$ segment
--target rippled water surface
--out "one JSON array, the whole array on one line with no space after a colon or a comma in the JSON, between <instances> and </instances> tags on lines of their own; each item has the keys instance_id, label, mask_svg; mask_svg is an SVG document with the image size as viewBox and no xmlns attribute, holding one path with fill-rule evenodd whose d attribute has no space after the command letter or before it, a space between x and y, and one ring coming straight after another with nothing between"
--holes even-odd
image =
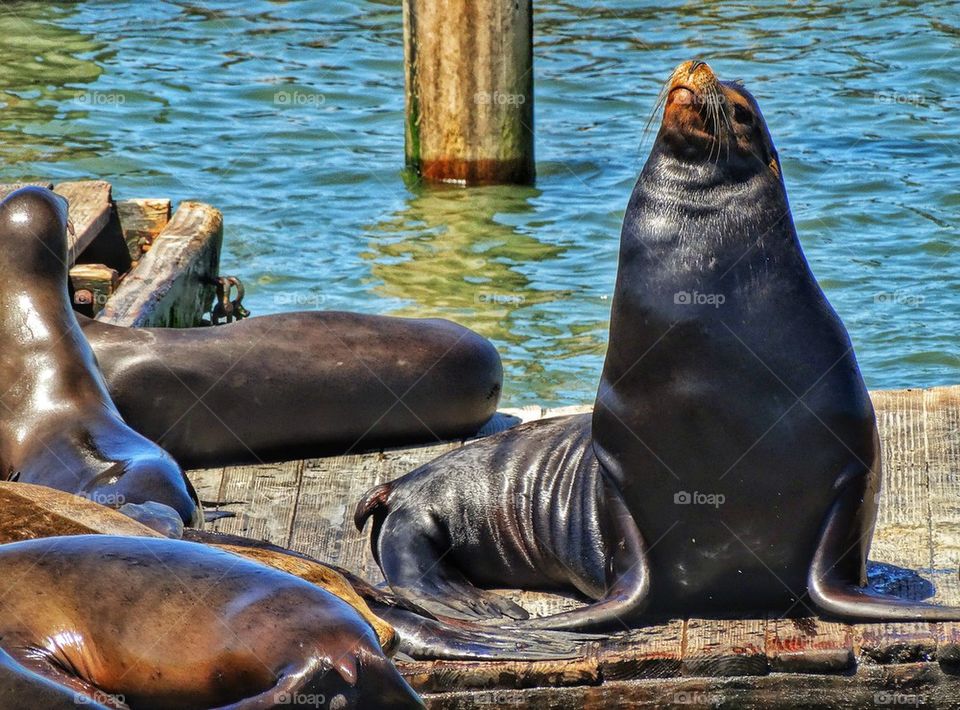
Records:
<instances>
[{"instance_id":1,"label":"rippled water surface","mask_svg":"<svg viewBox=\"0 0 960 710\"><path fill-rule=\"evenodd\" d=\"M722 78L742 78L758 97L779 148L796 221L809 261L851 333L870 387L917 386L959 382L960 252L958 248L960 101L954 70L960 49L960 4L955 2L663 3L604 0L586 3L535 1L537 180L535 188L423 188L403 172L403 88L400 2L2 2L0 7L0 178L109 179L119 197L165 196L208 200L226 213L224 270L246 280L249 306L259 314L301 307L448 316L494 339L507 363L506 403L565 404L592 400L602 362L622 211L651 141L642 134L661 84L676 63L695 56L708 59Z\"/></svg>"}]
</instances>

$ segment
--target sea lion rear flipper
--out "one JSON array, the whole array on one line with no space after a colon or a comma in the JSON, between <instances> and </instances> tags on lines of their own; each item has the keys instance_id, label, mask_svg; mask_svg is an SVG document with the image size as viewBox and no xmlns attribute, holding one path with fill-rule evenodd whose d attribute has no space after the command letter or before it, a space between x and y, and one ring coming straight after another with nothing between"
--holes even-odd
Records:
<instances>
[{"instance_id":1,"label":"sea lion rear flipper","mask_svg":"<svg viewBox=\"0 0 960 710\"><path fill-rule=\"evenodd\" d=\"M523 608L503 596L477 588L446 558L451 546L444 543L445 535L429 515L412 513L407 509L393 511L382 523L382 533L376 528L372 541L375 556L393 591L436 614L471 620L505 617L516 620L526 619L529 615Z\"/></svg>"},{"instance_id":2,"label":"sea lion rear flipper","mask_svg":"<svg viewBox=\"0 0 960 710\"><path fill-rule=\"evenodd\" d=\"M818 609L836 617L855 620L917 621L960 620L960 608L919 602L888 595L858 584L856 580L851 580L851 556L862 543L852 531L858 529L858 521L864 501L862 486L854 480L844 485L827 516L808 576L808 595ZM868 536L873 532L871 526L858 534ZM854 560L858 565L862 560Z\"/></svg>"},{"instance_id":3,"label":"sea lion rear flipper","mask_svg":"<svg viewBox=\"0 0 960 710\"><path fill-rule=\"evenodd\" d=\"M642 614L648 602L650 583L650 570L647 546L639 529L625 502L616 486L604 478L604 493L612 526L611 534L615 535L612 556L612 582L605 596L593 603L580 608L554 615L532 619L523 623L520 627L552 630L587 631L629 626Z\"/></svg>"}]
</instances>

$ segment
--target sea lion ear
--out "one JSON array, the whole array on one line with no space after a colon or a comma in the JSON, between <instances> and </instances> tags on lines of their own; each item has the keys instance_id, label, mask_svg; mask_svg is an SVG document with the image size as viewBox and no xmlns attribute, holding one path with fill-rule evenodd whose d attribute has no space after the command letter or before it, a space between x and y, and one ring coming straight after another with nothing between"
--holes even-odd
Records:
<instances>
[{"instance_id":1,"label":"sea lion ear","mask_svg":"<svg viewBox=\"0 0 960 710\"><path fill-rule=\"evenodd\" d=\"M781 167L778 155L776 149L771 149L771 158L768 164L768 166L774 173L778 177L782 177Z\"/></svg>"}]
</instances>

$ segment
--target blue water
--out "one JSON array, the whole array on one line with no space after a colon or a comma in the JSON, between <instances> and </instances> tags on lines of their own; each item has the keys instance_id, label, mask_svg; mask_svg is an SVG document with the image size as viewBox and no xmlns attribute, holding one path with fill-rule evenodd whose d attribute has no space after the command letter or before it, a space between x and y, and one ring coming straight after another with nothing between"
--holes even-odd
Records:
<instances>
[{"instance_id":1,"label":"blue water","mask_svg":"<svg viewBox=\"0 0 960 710\"><path fill-rule=\"evenodd\" d=\"M950 2L671 3L605 1L584 4L535 0L537 181L535 188L423 188L403 172L403 88L400 2L189 2L0 3L0 180L108 178L118 197L166 197L209 201L226 213L223 272L239 275L247 285L247 303L256 315L302 307L448 316L493 338L506 361L506 404L591 402L602 362L622 212L651 141L642 134L661 84L679 61L705 57L722 78L740 78L757 95L780 152L795 219L810 263L850 331L870 387L922 386L959 382L960 251L957 238L960 101L954 64L960 50L960 3Z\"/></svg>"}]
</instances>

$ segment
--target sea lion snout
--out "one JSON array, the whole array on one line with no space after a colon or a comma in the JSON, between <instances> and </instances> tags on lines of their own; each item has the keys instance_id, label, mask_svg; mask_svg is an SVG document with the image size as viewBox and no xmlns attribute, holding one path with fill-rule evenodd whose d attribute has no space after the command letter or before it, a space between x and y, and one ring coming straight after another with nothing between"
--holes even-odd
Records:
<instances>
[{"instance_id":1,"label":"sea lion snout","mask_svg":"<svg viewBox=\"0 0 960 710\"><path fill-rule=\"evenodd\" d=\"M665 105L660 137L675 156L689 162L722 164L749 173L754 173L762 166L769 168L777 179L780 175L779 162L770 136L755 99L739 81L721 81L709 64L700 60L692 60L681 64L674 70L661 95Z\"/></svg>"}]
</instances>

